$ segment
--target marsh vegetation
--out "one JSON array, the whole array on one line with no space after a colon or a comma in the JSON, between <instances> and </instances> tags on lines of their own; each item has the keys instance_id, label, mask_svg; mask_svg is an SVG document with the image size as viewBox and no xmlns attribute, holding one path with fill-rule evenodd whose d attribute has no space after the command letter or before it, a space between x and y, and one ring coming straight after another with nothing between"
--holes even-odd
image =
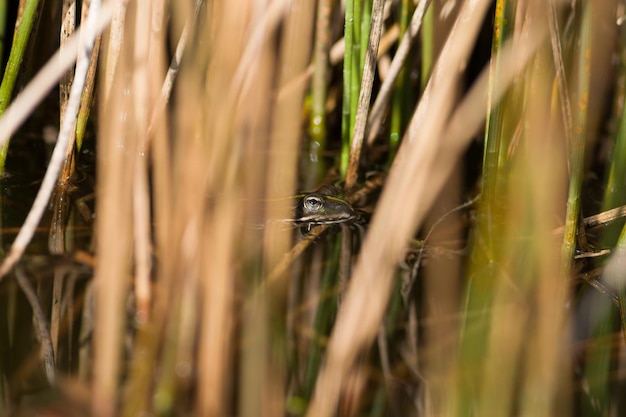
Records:
<instances>
[{"instance_id":1,"label":"marsh vegetation","mask_svg":"<svg viewBox=\"0 0 626 417\"><path fill-rule=\"evenodd\" d=\"M0 296L0 410L2 415L343 416L625 416L626 246L626 37L624 0L344 0L242 0L150 1L0 0L0 57L4 73L0 87L0 164L2 168Z\"/></svg>"}]
</instances>

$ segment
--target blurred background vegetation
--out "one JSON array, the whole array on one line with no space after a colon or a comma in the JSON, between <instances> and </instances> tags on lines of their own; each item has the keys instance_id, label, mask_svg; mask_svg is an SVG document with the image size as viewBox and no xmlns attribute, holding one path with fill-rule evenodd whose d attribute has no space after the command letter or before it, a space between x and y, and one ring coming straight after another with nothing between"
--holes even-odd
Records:
<instances>
[{"instance_id":1,"label":"blurred background vegetation","mask_svg":"<svg viewBox=\"0 0 626 417\"><path fill-rule=\"evenodd\" d=\"M0 0L0 166L2 170L0 297L0 415L187 416L626 416L626 228L626 41L624 0L221 0L153 1ZM303 218L310 197L323 208Z\"/></svg>"}]
</instances>

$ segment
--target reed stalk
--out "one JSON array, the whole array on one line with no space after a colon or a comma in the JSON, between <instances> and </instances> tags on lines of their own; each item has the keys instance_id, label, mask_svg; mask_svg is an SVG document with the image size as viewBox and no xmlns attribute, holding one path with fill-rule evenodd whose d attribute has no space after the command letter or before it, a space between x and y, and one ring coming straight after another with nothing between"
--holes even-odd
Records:
<instances>
[{"instance_id":1,"label":"reed stalk","mask_svg":"<svg viewBox=\"0 0 626 417\"><path fill-rule=\"evenodd\" d=\"M24 8L21 8L21 15L16 24L14 36L9 56L0 85L0 116L4 113L12 99L14 90L31 34L37 21L41 5L39 0L29 0L22 3ZM0 172L4 172L5 163L9 144L8 139L0 146Z\"/></svg>"},{"instance_id":2,"label":"reed stalk","mask_svg":"<svg viewBox=\"0 0 626 417\"><path fill-rule=\"evenodd\" d=\"M342 111L342 120L341 124L342 140L342 149L340 162L341 172L344 173L347 169L349 155L349 151L353 130L353 122L352 103L356 101L352 87L353 83L353 77L356 77L355 71L357 66L354 65L354 51L352 46L354 42L355 9L354 4L356 0L347 0L345 8L344 41L343 80Z\"/></svg>"}]
</instances>

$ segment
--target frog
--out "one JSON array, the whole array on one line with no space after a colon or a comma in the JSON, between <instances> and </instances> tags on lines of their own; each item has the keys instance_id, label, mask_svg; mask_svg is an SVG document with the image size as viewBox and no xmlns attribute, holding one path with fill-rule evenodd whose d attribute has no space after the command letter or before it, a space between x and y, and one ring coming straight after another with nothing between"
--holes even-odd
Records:
<instances>
[{"instance_id":1,"label":"frog","mask_svg":"<svg viewBox=\"0 0 626 417\"><path fill-rule=\"evenodd\" d=\"M337 224L349 222L357 219L357 213L351 205L340 197L337 190L334 186L326 185L314 192L302 193L295 196L298 200L297 204L294 211L294 223L303 226L304 232L309 232L312 226Z\"/></svg>"}]
</instances>

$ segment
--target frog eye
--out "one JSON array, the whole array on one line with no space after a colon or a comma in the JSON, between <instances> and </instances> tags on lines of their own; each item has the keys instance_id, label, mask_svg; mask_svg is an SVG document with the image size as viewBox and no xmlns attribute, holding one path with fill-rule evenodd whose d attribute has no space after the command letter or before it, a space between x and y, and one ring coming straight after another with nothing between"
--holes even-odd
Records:
<instances>
[{"instance_id":1,"label":"frog eye","mask_svg":"<svg viewBox=\"0 0 626 417\"><path fill-rule=\"evenodd\" d=\"M323 200L322 198L318 196L310 195L305 198L303 203L304 205L305 210L309 212L316 212L321 210L323 206Z\"/></svg>"}]
</instances>

